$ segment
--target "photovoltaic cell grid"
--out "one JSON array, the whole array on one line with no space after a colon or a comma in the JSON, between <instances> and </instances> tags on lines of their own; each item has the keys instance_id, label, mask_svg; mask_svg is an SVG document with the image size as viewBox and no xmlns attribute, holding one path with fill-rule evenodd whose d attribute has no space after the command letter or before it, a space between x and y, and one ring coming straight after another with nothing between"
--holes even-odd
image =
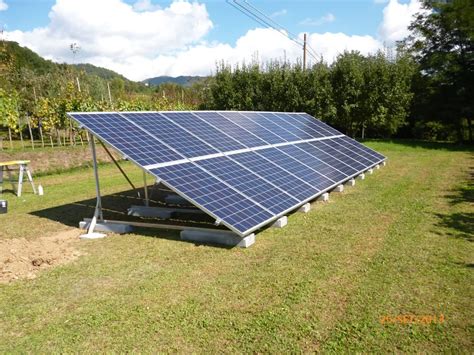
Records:
<instances>
[{"instance_id":1,"label":"photovoltaic cell grid","mask_svg":"<svg viewBox=\"0 0 474 355\"><path fill-rule=\"evenodd\" d=\"M246 235L343 182L386 160L384 156L368 148L320 121L304 113L295 113L208 111L190 112L137 112L115 113L70 113L69 115L99 138L111 145L134 162L151 173L175 191L240 235Z\"/></svg>"}]
</instances>

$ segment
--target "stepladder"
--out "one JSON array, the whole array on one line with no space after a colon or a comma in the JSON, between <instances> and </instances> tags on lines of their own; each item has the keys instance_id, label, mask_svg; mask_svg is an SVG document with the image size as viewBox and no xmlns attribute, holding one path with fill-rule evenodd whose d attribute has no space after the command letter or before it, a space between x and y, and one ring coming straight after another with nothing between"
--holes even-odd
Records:
<instances>
[{"instance_id":1,"label":"stepladder","mask_svg":"<svg viewBox=\"0 0 474 355\"><path fill-rule=\"evenodd\" d=\"M23 181L26 173L27 180L30 183L35 195L37 193L30 169L27 167L30 161L26 160L17 160L19 161L14 161L0 162L0 192L3 191L4 177L6 172L9 181L12 186L13 190L19 198L21 196L23 187ZM15 186L15 180L12 173L17 169L11 168L17 166L18 166L18 175L17 186Z\"/></svg>"}]
</instances>

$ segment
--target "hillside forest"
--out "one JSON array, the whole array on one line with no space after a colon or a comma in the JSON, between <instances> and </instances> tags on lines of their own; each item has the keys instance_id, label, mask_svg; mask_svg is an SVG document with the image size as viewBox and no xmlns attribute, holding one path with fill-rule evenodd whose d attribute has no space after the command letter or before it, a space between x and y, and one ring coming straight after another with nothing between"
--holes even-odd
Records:
<instances>
[{"instance_id":1,"label":"hillside forest","mask_svg":"<svg viewBox=\"0 0 474 355\"><path fill-rule=\"evenodd\" d=\"M430 11L418 15L411 24L412 35L398 44L396 49L388 49L369 55L353 52L343 52L329 65L323 58L304 69L301 62L293 63L283 60L261 63L257 60L233 66L226 63L217 63L214 74L185 86L171 83L149 85L149 81L135 83L112 71L89 64L59 64L42 58L32 51L13 42L4 41L0 42L0 142L26 137L51 145L74 144L83 140L83 135L65 113L71 111L198 110L238 110L306 112L330 124L348 135L358 138L385 138L392 137L465 142L472 142L474 63L474 6L471 0L455 0L446 4L427 1L423 5Z\"/></svg>"}]
</instances>

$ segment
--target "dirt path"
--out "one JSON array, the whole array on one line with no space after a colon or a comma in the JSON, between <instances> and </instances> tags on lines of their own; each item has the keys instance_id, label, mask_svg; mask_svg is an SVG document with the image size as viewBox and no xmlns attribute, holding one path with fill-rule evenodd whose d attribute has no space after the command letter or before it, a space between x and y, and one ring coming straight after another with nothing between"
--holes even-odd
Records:
<instances>
[{"instance_id":1,"label":"dirt path","mask_svg":"<svg viewBox=\"0 0 474 355\"><path fill-rule=\"evenodd\" d=\"M23 238L0 240L0 283L8 283L18 279L34 279L41 270L64 264L76 259L80 254L77 248L79 241L78 235L82 232L77 229L71 229L59 233L53 236L40 237L33 240L27 240Z\"/></svg>"}]
</instances>

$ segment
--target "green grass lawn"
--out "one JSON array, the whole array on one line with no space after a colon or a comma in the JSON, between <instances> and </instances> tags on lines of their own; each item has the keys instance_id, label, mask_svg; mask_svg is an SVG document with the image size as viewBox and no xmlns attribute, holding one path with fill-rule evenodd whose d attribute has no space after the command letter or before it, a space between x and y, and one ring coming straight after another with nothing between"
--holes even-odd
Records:
<instances>
[{"instance_id":1,"label":"green grass lawn","mask_svg":"<svg viewBox=\"0 0 474 355\"><path fill-rule=\"evenodd\" d=\"M473 273L474 257L473 159L472 152L443 145L428 145L409 143L368 142L369 146L388 156L388 165L341 194L331 194L331 202L313 204L310 214L291 214L288 226L282 229L268 229L258 234L256 243L249 249L230 249L180 242L176 234L152 231L77 243L83 255L71 263L43 271L35 280L20 280L0 286L0 352L52 352L132 351L227 352L440 352L471 353L473 348ZM0 215L0 239L25 237L30 240L66 229L92 214L94 189L91 169L84 169L37 178L45 188L45 197L26 194L20 199L4 193L10 203L8 215ZM128 190L127 184L112 165L100 169L104 195ZM438 321L434 323L396 321L396 316L436 316ZM134 180L139 181L141 173L130 165L124 165ZM395 321L381 323L386 316Z\"/></svg>"}]
</instances>

